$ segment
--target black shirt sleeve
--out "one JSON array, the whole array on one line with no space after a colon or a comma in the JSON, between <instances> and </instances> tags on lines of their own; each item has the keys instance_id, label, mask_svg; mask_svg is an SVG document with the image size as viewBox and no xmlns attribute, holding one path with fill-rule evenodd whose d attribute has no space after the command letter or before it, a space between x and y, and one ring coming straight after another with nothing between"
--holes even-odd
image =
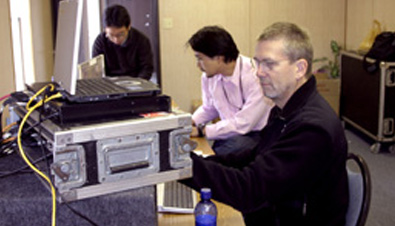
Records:
<instances>
[{"instance_id":1,"label":"black shirt sleeve","mask_svg":"<svg viewBox=\"0 0 395 226\"><path fill-rule=\"evenodd\" d=\"M153 71L153 55L149 39L145 38L141 38L139 46L137 50L138 52L138 59L140 67L140 70L138 74L138 77L148 80L151 78Z\"/></svg>"},{"instance_id":2,"label":"black shirt sleeve","mask_svg":"<svg viewBox=\"0 0 395 226\"><path fill-rule=\"evenodd\" d=\"M242 212L251 212L261 208L267 202L276 202L282 199L293 198L288 196L291 194L299 195L298 192L304 190L307 185L313 181L316 181L318 175L322 175L321 169L328 168L322 165L326 158L331 146L324 131L316 128L309 128L305 127L293 132L279 141L268 150L259 150L254 160L243 167L236 168L228 164L224 164L225 160L222 158L233 158L231 155L219 158L202 158L192 154L193 164L193 178L183 182L197 190L203 187L211 187L213 198L219 201L229 205Z\"/></svg>"},{"instance_id":3,"label":"black shirt sleeve","mask_svg":"<svg viewBox=\"0 0 395 226\"><path fill-rule=\"evenodd\" d=\"M101 54L104 54L104 40L102 36L103 36L103 34L99 34L96 39L93 45L92 52L92 58L97 56Z\"/></svg>"}]
</instances>

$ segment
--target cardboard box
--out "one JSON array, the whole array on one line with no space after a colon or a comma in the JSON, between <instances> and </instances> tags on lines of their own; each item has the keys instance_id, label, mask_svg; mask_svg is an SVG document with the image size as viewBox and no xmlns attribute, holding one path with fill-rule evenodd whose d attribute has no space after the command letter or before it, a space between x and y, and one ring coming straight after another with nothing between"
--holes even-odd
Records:
<instances>
[{"instance_id":1,"label":"cardboard box","mask_svg":"<svg viewBox=\"0 0 395 226\"><path fill-rule=\"evenodd\" d=\"M317 81L317 89L318 91L326 100L338 115L339 115L339 111L340 93L340 79L333 79L329 78L327 74L323 73L318 73L316 74L315 74Z\"/></svg>"}]
</instances>

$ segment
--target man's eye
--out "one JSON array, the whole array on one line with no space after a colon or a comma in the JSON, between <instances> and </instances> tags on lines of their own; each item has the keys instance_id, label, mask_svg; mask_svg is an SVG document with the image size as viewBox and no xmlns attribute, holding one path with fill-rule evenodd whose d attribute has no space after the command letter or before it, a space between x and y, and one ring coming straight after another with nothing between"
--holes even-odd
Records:
<instances>
[{"instance_id":1,"label":"man's eye","mask_svg":"<svg viewBox=\"0 0 395 226\"><path fill-rule=\"evenodd\" d=\"M276 64L276 62L272 62L268 61L270 62L266 62L266 66L270 69L272 69Z\"/></svg>"}]
</instances>

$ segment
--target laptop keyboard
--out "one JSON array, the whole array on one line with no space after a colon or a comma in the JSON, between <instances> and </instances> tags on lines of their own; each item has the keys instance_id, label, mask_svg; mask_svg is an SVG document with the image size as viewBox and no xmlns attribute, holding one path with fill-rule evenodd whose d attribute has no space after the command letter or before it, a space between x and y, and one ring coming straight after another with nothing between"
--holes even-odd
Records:
<instances>
[{"instance_id":1,"label":"laptop keyboard","mask_svg":"<svg viewBox=\"0 0 395 226\"><path fill-rule=\"evenodd\" d=\"M124 92L125 90L117 85L110 82L105 79L100 78L98 79L84 79L78 80L77 85L77 95L84 95L86 96L91 95L95 95L106 94Z\"/></svg>"},{"instance_id":2,"label":"laptop keyboard","mask_svg":"<svg viewBox=\"0 0 395 226\"><path fill-rule=\"evenodd\" d=\"M194 209L193 196L194 194L192 189L176 181L172 181L170 182L166 182L164 188L164 206L171 207L190 209Z\"/></svg>"}]
</instances>

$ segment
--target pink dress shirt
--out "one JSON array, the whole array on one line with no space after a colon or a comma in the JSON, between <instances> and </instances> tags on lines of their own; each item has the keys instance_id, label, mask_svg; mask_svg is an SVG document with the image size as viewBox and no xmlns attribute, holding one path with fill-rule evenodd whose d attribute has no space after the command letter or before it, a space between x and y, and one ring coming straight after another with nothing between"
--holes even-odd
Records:
<instances>
[{"instance_id":1,"label":"pink dress shirt","mask_svg":"<svg viewBox=\"0 0 395 226\"><path fill-rule=\"evenodd\" d=\"M210 78L207 78L205 73L202 74L201 82L202 90L202 105L194 113L192 117L196 125L207 123L219 117L221 120L214 124L208 124L205 128L205 134L208 139L225 139L237 135L242 135L252 131L260 131L266 125L269 114L273 104L271 100L265 97L260 84L252 61L250 58L240 55L237 59L234 71L232 76L225 76L221 74L217 74Z\"/></svg>"}]
</instances>

